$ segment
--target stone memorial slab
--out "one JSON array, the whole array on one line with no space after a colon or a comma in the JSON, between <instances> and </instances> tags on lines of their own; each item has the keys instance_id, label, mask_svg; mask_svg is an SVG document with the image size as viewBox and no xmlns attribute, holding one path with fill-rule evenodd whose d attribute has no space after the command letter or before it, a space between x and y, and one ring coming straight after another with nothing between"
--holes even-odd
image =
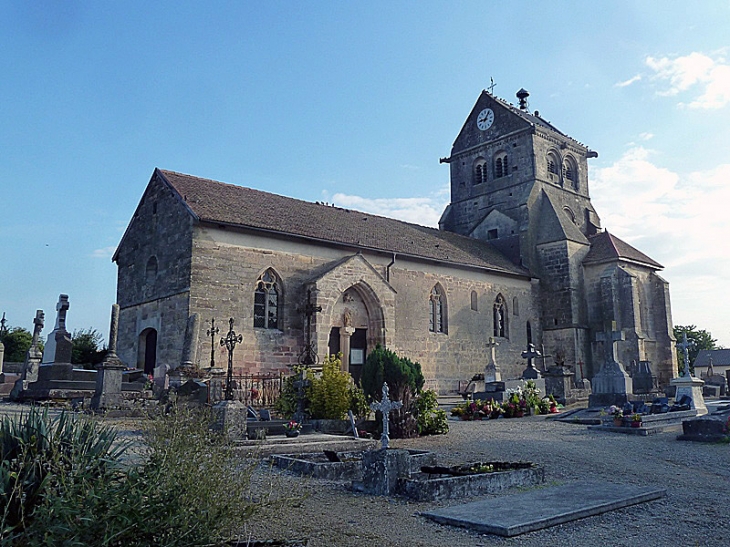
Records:
<instances>
[{"instance_id":1,"label":"stone memorial slab","mask_svg":"<svg viewBox=\"0 0 730 547\"><path fill-rule=\"evenodd\" d=\"M633 485L593 482L579 482L559 486L533 490L511 495L501 496L497 500L490 498L422 513L423 516L439 523L462 527L478 532L510 537L595 515L636 504L647 502L663 497L667 492L663 489Z\"/></svg>"}]
</instances>

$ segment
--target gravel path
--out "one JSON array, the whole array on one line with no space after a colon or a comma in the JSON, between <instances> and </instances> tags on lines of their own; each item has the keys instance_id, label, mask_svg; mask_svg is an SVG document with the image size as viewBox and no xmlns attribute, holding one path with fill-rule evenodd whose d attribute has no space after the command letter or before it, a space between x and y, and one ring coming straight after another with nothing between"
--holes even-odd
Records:
<instances>
[{"instance_id":1,"label":"gravel path","mask_svg":"<svg viewBox=\"0 0 730 547\"><path fill-rule=\"evenodd\" d=\"M590 479L667 488L667 496L661 499L511 538L482 534L434 523L420 516L420 512L439 506L451 505L472 500L425 503L353 493L348 484L309 479L279 471L259 470L254 484L258 496L293 497L294 501L287 506L263 509L246 524L246 535L258 539L280 539L308 538L310 547L377 545L412 546L500 545L581 547L586 546L730 546L730 445L676 442L677 431L644 437L593 431L584 426L548 420L544 415L520 419L473 422L450 421L449 435L390 441L393 447L432 450L438 454L440 463L453 464L488 460L531 461L546 467L546 485ZM500 496L491 496L496 504L500 504Z\"/></svg>"}]
</instances>

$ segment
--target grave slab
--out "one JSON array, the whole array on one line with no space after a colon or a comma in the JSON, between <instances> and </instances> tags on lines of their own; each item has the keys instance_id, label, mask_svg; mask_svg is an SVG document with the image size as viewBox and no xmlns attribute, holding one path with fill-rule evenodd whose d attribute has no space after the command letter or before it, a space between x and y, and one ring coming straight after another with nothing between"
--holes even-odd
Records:
<instances>
[{"instance_id":1,"label":"grave slab","mask_svg":"<svg viewBox=\"0 0 730 547\"><path fill-rule=\"evenodd\" d=\"M421 513L425 517L440 523L467 528L474 531L510 537L595 515L632 505L646 502L661 498L666 494L666 490L651 487L595 482L578 482L559 486L533 490L516 494L499 497L498 503L492 498Z\"/></svg>"}]
</instances>

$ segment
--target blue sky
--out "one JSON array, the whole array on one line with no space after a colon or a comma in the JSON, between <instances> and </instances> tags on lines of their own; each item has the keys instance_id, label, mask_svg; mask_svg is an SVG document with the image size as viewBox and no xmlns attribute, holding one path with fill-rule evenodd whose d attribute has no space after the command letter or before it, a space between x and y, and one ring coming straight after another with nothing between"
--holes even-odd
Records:
<instances>
[{"instance_id":1,"label":"blue sky","mask_svg":"<svg viewBox=\"0 0 730 547\"><path fill-rule=\"evenodd\" d=\"M600 153L591 163L590 192L604 226L667 267L661 274L670 282L674 324L696 324L730 347L730 223L726 209L730 195L730 1L698 2L375 2L33 2L0 0L0 309L12 325L31 328L35 309L45 309L49 333L59 293L70 294L69 329L94 327L107 336L110 307L116 296L116 267L110 260L155 166L313 201L320 200L433 226L448 201L448 166L440 165L481 90L495 80L494 93L513 103L519 87L530 90L530 106L563 131Z\"/></svg>"}]
</instances>

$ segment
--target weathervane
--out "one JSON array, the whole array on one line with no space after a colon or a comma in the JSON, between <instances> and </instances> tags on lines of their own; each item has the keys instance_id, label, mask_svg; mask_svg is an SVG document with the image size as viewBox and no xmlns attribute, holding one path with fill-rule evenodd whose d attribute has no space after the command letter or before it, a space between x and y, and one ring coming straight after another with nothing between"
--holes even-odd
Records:
<instances>
[{"instance_id":1,"label":"weathervane","mask_svg":"<svg viewBox=\"0 0 730 547\"><path fill-rule=\"evenodd\" d=\"M493 95L493 90L496 85L494 82L493 77L490 77L490 79L491 85L486 88L490 91L488 92Z\"/></svg>"}]
</instances>

